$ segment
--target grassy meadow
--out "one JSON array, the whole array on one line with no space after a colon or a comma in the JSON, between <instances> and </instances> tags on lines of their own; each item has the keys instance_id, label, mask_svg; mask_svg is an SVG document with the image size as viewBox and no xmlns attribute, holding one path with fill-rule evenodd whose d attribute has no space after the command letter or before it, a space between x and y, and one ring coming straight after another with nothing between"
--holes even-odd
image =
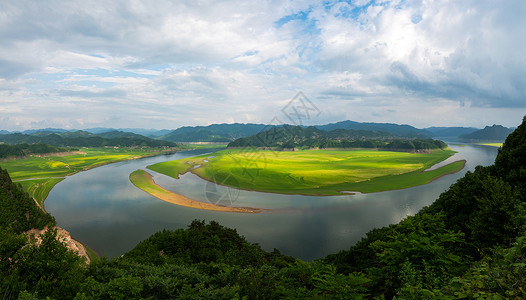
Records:
<instances>
[{"instance_id":1,"label":"grassy meadow","mask_svg":"<svg viewBox=\"0 0 526 300\"><path fill-rule=\"evenodd\" d=\"M428 168L454 154L452 150L439 150L428 153L417 153L365 150L303 150L291 152L283 151L279 152L267 150L227 149L216 153L156 164L148 167L152 170L176 178L180 175L190 171L207 180L218 182L235 188L287 194L326 195L337 195L344 191L357 191L366 193L405 188L427 183L441 176L461 170L464 166L464 162L455 162L433 171L423 172Z\"/></svg>"},{"instance_id":2,"label":"grassy meadow","mask_svg":"<svg viewBox=\"0 0 526 300\"><path fill-rule=\"evenodd\" d=\"M25 158L8 159L0 162L0 166L8 171L13 181L21 184L24 189L41 205L42 205L52 187L59 182L66 176L74 174L80 171L89 169L109 163L164 153L163 151L150 149L143 150L136 148L83 148L78 151L66 154L50 155L45 155L39 156L35 155Z\"/></svg>"}]
</instances>

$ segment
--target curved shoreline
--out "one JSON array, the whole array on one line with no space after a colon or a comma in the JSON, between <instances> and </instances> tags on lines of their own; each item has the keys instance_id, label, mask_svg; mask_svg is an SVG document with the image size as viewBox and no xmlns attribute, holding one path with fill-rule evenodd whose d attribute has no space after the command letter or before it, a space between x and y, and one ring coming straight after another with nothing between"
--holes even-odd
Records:
<instances>
[{"instance_id":1,"label":"curved shoreline","mask_svg":"<svg viewBox=\"0 0 526 300\"><path fill-rule=\"evenodd\" d=\"M174 204L186 207L215 211L233 212L242 213L258 213L266 210L266 209L243 207L231 207L219 205L193 200L182 195L177 194L163 188L155 183L151 174L143 170L137 170L132 172L129 177L131 182L138 188L151 195L163 201Z\"/></svg>"}]
</instances>

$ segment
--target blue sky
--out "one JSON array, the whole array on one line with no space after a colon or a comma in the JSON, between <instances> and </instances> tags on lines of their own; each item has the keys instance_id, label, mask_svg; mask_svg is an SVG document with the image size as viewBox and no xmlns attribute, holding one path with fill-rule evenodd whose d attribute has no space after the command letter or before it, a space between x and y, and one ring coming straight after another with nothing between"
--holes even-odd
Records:
<instances>
[{"instance_id":1,"label":"blue sky","mask_svg":"<svg viewBox=\"0 0 526 300\"><path fill-rule=\"evenodd\" d=\"M282 110L300 90L321 112L302 123L321 124L345 120L409 124L421 128L431 126L482 126L496 124L516 127L526 113L526 39L526 2L521 0L499 1L470 0L460 1L307 1L97 1L0 1L0 129L13 130L53 127L76 129L96 127L173 129L181 126L239 122L268 123L276 118L285 121Z\"/></svg>"}]
</instances>

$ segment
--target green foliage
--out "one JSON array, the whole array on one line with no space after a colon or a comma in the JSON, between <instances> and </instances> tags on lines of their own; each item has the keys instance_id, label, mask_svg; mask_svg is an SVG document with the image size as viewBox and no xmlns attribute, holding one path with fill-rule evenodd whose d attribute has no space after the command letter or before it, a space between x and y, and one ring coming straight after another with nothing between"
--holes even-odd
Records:
<instances>
[{"instance_id":1,"label":"green foliage","mask_svg":"<svg viewBox=\"0 0 526 300\"><path fill-rule=\"evenodd\" d=\"M448 286L443 289L444 294L454 298L465 298L470 297L482 299L526 299L526 236L523 235L518 237L512 247L506 249L500 248L496 248L492 254L485 257L479 262L474 264L473 268L461 276L453 278Z\"/></svg>"},{"instance_id":2,"label":"green foliage","mask_svg":"<svg viewBox=\"0 0 526 300\"><path fill-rule=\"evenodd\" d=\"M250 244L242 237L238 235L235 229L226 228L213 221L207 224L203 221L194 220L189 226L187 230L180 229L174 231L164 230L156 233L149 238L141 242L133 249L124 255L122 259L147 264L158 265L168 263L179 264L212 263L218 263L232 265L249 266L255 266L260 265L264 262L272 261L273 255L267 253L260 248L257 244ZM290 258L285 259L293 262L294 260ZM279 257L282 255L274 255Z\"/></svg>"},{"instance_id":3,"label":"green foliage","mask_svg":"<svg viewBox=\"0 0 526 300\"><path fill-rule=\"evenodd\" d=\"M42 298L47 296L58 299L73 298L79 288L83 278L83 269L84 263L83 259L69 249L56 238L56 230L48 229L41 237L41 242L38 246L29 242L26 236L13 233L2 229L0 233L1 240L0 245L0 288L6 298L13 298L22 291L27 291L21 295L30 299L29 295Z\"/></svg>"},{"instance_id":4,"label":"green foliage","mask_svg":"<svg viewBox=\"0 0 526 300\"><path fill-rule=\"evenodd\" d=\"M47 225L54 225L54 218L42 210L28 194L24 192L20 186L12 182L8 172L0 168L0 228L9 228L16 233L20 233L33 228L38 228L40 229Z\"/></svg>"},{"instance_id":5,"label":"green foliage","mask_svg":"<svg viewBox=\"0 0 526 300\"><path fill-rule=\"evenodd\" d=\"M369 246L378 258L378 265L368 270L376 282L376 288L380 288L387 295L392 296L396 290L407 285L416 286L430 290L437 286L443 285L452 274L458 274L466 269L470 258L457 254L455 250L465 244L464 234L447 230L444 223L444 214L433 215L426 214L406 218L396 226L393 227L385 240L377 240Z\"/></svg>"}]
</instances>

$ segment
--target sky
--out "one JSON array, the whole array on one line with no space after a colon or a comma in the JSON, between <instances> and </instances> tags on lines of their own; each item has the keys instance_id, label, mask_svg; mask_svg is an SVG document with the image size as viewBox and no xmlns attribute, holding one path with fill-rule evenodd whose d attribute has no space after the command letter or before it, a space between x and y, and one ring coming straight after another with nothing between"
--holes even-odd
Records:
<instances>
[{"instance_id":1,"label":"sky","mask_svg":"<svg viewBox=\"0 0 526 300\"><path fill-rule=\"evenodd\" d=\"M450 0L263 1L171 1L75 0L61 1L1 0L0 5L0 130L20 130L38 128L80 129L97 127L173 129L183 126L207 125L217 123L284 123L310 125L331 123L344 120L406 124L421 128L432 126L469 126L481 128L487 125L499 124L509 127L519 125L526 111L526 0Z\"/></svg>"}]
</instances>

